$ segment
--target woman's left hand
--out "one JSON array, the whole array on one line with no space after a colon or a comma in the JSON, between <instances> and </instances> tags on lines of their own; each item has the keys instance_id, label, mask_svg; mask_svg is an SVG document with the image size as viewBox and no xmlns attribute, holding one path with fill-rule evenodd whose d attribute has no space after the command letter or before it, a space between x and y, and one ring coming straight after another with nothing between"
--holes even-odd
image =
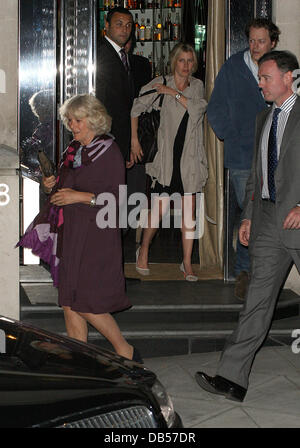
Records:
<instances>
[{"instance_id":1,"label":"woman's left hand","mask_svg":"<svg viewBox=\"0 0 300 448\"><path fill-rule=\"evenodd\" d=\"M78 202L78 200L77 196L78 192L77 191L70 188L62 188L52 195L50 202L55 205L60 206L62 206L72 204Z\"/></svg>"}]
</instances>

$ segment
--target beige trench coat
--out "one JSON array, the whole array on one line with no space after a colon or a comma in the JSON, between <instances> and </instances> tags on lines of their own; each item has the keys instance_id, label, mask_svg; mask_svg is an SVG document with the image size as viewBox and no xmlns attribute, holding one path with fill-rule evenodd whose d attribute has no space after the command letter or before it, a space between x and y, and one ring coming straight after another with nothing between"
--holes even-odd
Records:
<instances>
[{"instance_id":1,"label":"beige trench coat","mask_svg":"<svg viewBox=\"0 0 300 448\"><path fill-rule=\"evenodd\" d=\"M182 182L185 193L190 193L201 192L206 182L208 176L207 161L203 143L203 119L207 104L204 98L204 88L201 80L191 77L189 86L184 90L183 94L187 99L187 109L189 117L184 145L180 165ZM171 182L173 167L173 147L177 131L186 109L180 104L170 95L165 95L164 98L161 112L160 125L158 132L158 151L153 162L146 164L146 172L154 180L158 180L158 182L164 186L169 186ZM154 93L135 99L131 112L131 117L136 117L146 110L147 107L158 94ZM143 87L140 94L152 89L154 84L159 83L163 83L163 77L158 77ZM175 82L173 76L166 76L167 85L176 90ZM158 109L159 100L154 103L154 107Z\"/></svg>"}]
</instances>

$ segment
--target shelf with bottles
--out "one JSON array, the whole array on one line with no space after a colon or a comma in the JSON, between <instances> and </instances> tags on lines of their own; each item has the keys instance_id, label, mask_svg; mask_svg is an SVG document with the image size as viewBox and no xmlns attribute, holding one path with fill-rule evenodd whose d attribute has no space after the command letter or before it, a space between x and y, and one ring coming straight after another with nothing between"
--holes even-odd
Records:
<instances>
[{"instance_id":1,"label":"shelf with bottles","mask_svg":"<svg viewBox=\"0 0 300 448\"><path fill-rule=\"evenodd\" d=\"M159 10L153 14L146 11L143 13L135 12L133 16L136 41L142 44L161 42L176 42L180 41L181 35L181 19L179 11L174 14L164 11L163 13Z\"/></svg>"},{"instance_id":2,"label":"shelf with bottles","mask_svg":"<svg viewBox=\"0 0 300 448\"><path fill-rule=\"evenodd\" d=\"M161 0L157 1L153 0L99 0L99 7L103 10L107 10L116 6L121 6L131 10L141 10L154 9L171 8L173 9L182 7L182 0Z\"/></svg>"},{"instance_id":3,"label":"shelf with bottles","mask_svg":"<svg viewBox=\"0 0 300 448\"><path fill-rule=\"evenodd\" d=\"M167 66L169 55L172 49L181 39L181 10L174 10L170 8L161 8L157 9L150 9L143 11L136 10L132 11L136 41L136 46L133 53L148 58L152 65L153 76L157 76L163 73L167 74L169 70Z\"/></svg>"}]
</instances>

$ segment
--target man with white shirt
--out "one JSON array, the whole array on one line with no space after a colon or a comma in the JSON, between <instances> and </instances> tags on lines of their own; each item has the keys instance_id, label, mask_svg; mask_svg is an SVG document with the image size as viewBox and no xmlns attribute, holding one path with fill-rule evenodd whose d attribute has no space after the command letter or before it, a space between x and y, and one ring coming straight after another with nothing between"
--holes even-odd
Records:
<instances>
[{"instance_id":1,"label":"man with white shirt","mask_svg":"<svg viewBox=\"0 0 300 448\"><path fill-rule=\"evenodd\" d=\"M256 123L255 147L250 177L247 183L244 207L239 234L240 242L251 250L251 277L244 307L240 315L237 328L228 340L218 365L216 377L211 377L202 372L196 372L196 380L203 389L212 393L223 395L232 400L243 401L247 391L250 372L255 355L263 343L269 331L280 290L293 263L300 269L300 178L299 174L300 158L300 99L294 91L294 78L298 73L299 65L297 59L292 53L285 51L274 51L266 54L258 61L259 71L259 85L266 101L274 103L271 107L258 115Z\"/></svg>"},{"instance_id":2,"label":"man with white shirt","mask_svg":"<svg viewBox=\"0 0 300 448\"><path fill-rule=\"evenodd\" d=\"M278 42L280 32L277 26L266 19L255 19L247 26L246 33L250 47L233 55L224 63L215 81L214 89L208 104L207 113L208 120L216 135L219 139L224 140L224 167L229 169L230 183L241 211L243 207L246 183L249 176L253 152L256 115L267 107L258 85L258 68L257 61L266 53L274 49ZM236 278L235 293L236 297L243 299L247 288L250 265L248 250L237 241L236 261L234 269Z\"/></svg>"},{"instance_id":3,"label":"man with white shirt","mask_svg":"<svg viewBox=\"0 0 300 448\"><path fill-rule=\"evenodd\" d=\"M105 37L99 41L97 48L96 92L96 97L103 103L112 119L112 127L111 131L123 155L125 161L129 159L131 138L130 137L131 128L130 121L130 115L134 94L134 89L128 57L124 48L131 35L133 20L131 13L128 9L121 7L116 7L108 11L105 23Z\"/></svg>"}]
</instances>

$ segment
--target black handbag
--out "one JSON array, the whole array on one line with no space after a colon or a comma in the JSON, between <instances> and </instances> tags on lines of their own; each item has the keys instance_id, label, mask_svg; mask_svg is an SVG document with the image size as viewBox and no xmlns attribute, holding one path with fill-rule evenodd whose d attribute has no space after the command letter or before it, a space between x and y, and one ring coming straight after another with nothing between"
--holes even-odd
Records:
<instances>
[{"instance_id":1,"label":"black handbag","mask_svg":"<svg viewBox=\"0 0 300 448\"><path fill-rule=\"evenodd\" d=\"M139 164L144 164L149 163L153 161L158 149L157 142L157 136L158 130L160 123L160 111L163 102L164 94L159 94L147 107L146 111L141 114L138 119L138 139L143 151L143 157ZM147 110L160 98L159 105L159 110L152 109L149 113ZM146 92L139 96L143 96L156 92L157 91L153 89ZM166 85L166 80L164 77L164 85Z\"/></svg>"}]
</instances>

